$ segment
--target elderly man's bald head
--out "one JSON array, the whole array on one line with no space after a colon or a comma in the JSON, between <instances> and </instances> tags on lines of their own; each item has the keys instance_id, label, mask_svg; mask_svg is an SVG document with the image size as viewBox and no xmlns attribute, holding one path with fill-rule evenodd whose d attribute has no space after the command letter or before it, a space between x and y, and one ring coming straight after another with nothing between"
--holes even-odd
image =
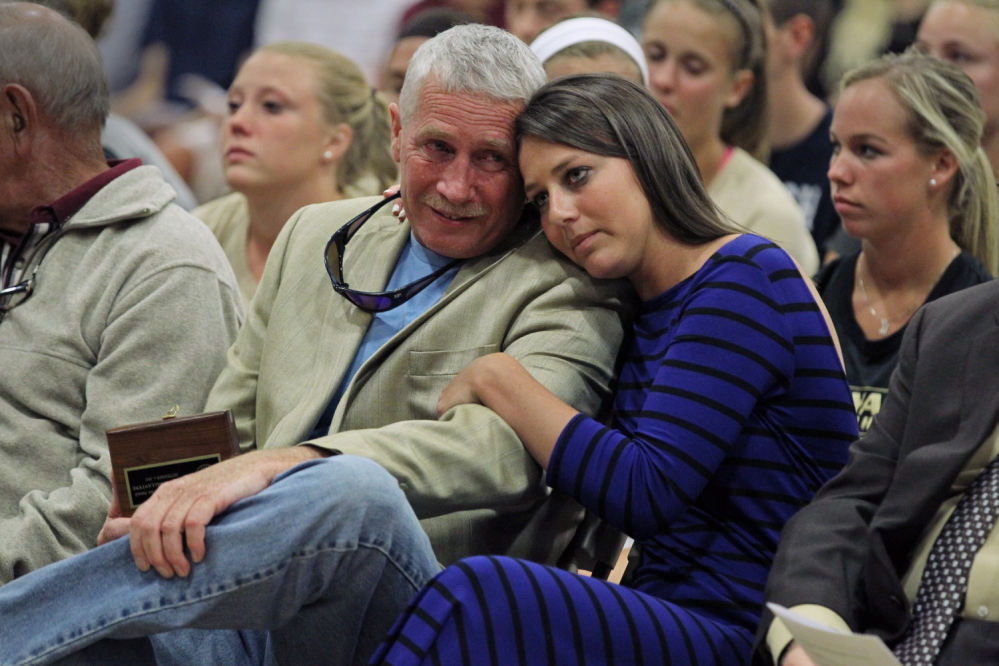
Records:
<instances>
[{"instance_id":1,"label":"elderly man's bald head","mask_svg":"<svg viewBox=\"0 0 999 666\"><path fill-rule=\"evenodd\" d=\"M56 127L84 141L99 141L100 133L109 112L109 89L101 57L94 41L82 28L53 10L33 3L0 3L0 91L12 84L21 86L28 91L34 100L42 117Z\"/></svg>"}]
</instances>

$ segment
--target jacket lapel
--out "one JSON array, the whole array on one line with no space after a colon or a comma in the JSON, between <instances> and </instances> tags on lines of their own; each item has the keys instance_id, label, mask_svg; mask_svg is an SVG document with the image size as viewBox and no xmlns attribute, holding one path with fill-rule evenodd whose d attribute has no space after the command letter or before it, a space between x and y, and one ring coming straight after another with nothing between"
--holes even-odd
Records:
<instances>
[{"instance_id":1,"label":"jacket lapel","mask_svg":"<svg viewBox=\"0 0 999 666\"><path fill-rule=\"evenodd\" d=\"M969 437L968 446L973 445L972 452L995 427L999 401L999 313L993 313L993 328L977 337L972 344L966 376L962 389L961 420L961 433ZM990 408L982 408L986 404Z\"/></svg>"},{"instance_id":2,"label":"jacket lapel","mask_svg":"<svg viewBox=\"0 0 999 666\"><path fill-rule=\"evenodd\" d=\"M310 391L310 407L304 421L314 424L346 374L374 316L355 307L333 290L328 278L324 274L321 298L327 302L315 343L314 367L319 381L319 390ZM360 233L347 247L345 253L344 278L351 287L367 291L383 291L409 235L409 225L396 223L367 234ZM366 224L376 224L378 215Z\"/></svg>"},{"instance_id":3,"label":"jacket lapel","mask_svg":"<svg viewBox=\"0 0 999 666\"><path fill-rule=\"evenodd\" d=\"M870 612L867 621L872 629L888 642L897 639L908 626L908 609L900 579L908 568L912 549L950 491L954 479L994 430L999 409L999 316L994 311L988 329L970 342L960 388L960 414L955 435L946 441L926 442L925 429L927 416L910 413L908 419L913 430L905 439L915 438L922 445L902 459L892 485L905 492L891 493L891 498L886 497L872 526L872 549L868 554L865 576L865 585L869 606L861 606ZM941 378L940 386L923 390L947 390L946 381Z\"/></svg>"},{"instance_id":4,"label":"jacket lapel","mask_svg":"<svg viewBox=\"0 0 999 666\"><path fill-rule=\"evenodd\" d=\"M375 371L388 355L392 354L401 345L422 325L468 289L496 266L508 255L512 253L540 232L538 225L527 221L521 221L511 234L510 238L494 251L482 256L465 261L445 293L438 301L410 323L372 354L358 370L350 386L344 394L333 418L331 431L337 429L349 404L353 397L353 388L357 381ZM398 256L408 235L409 226L405 225L406 233L394 250L394 257ZM355 353L368 326L364 325L364 329L353 343L353 349ZM387 282L396 263L392 261L382 283L382 289ZM352 352L347 364L354 358Z\"/></svg>"},{"instance_id":5,"label":"jacket lapel","mask_svg":"<svg viewBox=\"0 0 999 666\"><path fill-rule=\"evenodd\" d=\"M427 320L435 315L484 276L496 266L508 255L512 253L538 233L537 227L527 224L519 224L510 239L494 252L465 261L443 296L423 313L411 322L373 354L358 371L358 377L371 367L376 367L386 356L390 354ZM395 255L401 252L401 243ZM395 267L393 262L389 272ZM387 284L388 277L384 279Z\"/></svg>"},{"instance_id":6,"label":"jacket lapel","mask_svg":"<svg viewBox=\"0 0 999 666\"><path fill-rule=\"evenodd\" d=\"M901 526L902 544L918 537L923 525L927 523L950 492L953 481L969 459L995 428L999 405L999 332L994 317L987 330L973 339L968 346L962 383L952 390L960 391L960 410L955 432L949 439L929 442L924 430L935 425L924 421L928 416L909 414L909 420L915 429L906 439L914 438L921 445L906 456L897 481L899 486L911 489L905 496L911 504L905 524ZM923 389L934 392L948 390L945 379L923 377L923 381L939 380L941 385Z\"/></svg>"}]
</instances>

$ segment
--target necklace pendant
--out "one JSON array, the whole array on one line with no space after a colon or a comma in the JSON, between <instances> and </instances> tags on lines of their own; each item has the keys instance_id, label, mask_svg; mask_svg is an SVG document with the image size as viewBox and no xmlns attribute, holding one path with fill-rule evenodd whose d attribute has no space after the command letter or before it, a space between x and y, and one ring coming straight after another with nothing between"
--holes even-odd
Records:
<instances>
[{"instance_id":1,"label":"necklace pendant","mask_svg":"<svg viewBox=\"0 0 999 666\"><path fill-rule=\"evenodd\" d=\"M890 327L889 321L886 319L880 319L880 325L878 331L879 335L887 335Z\"/></svg>"}]
</instances>

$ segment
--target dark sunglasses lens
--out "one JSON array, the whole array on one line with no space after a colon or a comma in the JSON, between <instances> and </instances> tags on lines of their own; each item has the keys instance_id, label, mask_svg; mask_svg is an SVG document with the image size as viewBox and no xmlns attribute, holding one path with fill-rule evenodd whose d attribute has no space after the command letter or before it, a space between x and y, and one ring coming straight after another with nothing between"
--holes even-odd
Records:
<instances>
[{"instance_id":1,"label":"dark sunglasses lens","mask_svg":"<svg viewBox=\"0 0 999 666\"><path fill-rule=\"evenodd\" d=\"M339 257L342 256L342 246L340 246L336 249L338 254L329 260L328 265L331 271L331 275L335 278L335 282L342 285L344 282L341 263Z\"/></svg>"},{"instance_id":2,"label":"dark sunglasses lens","mask_svg":"<svg viewBox=\"0 0 999 666\"><path fill-rule=\"evenodd\" d=\"M8 311L18 306L24 302L31 293L31 282L24 282L8 289L0 290L0 311Z\"/></svg>"},{"instance_id":3,"label":"dark sunglasses lens","mask_svg":"<svg viewBox=\"0 0 999 666\"><path fill-rule=\"evenodd\" d=\"M361 226L373 215L374 211L369 210L357 217L352 223L347 226L345 234L342 241L344 245L349 241Z\"/></svg>"},{"instance_id":4,"label":"dark sunglasses lens","mask_svg":"<svg viewBox=\"0 0 999 666\"><path fill-rule=\"evenodd\" d=\"M329 274L335 285L343 283L340 258L345 244L341 238L339 230L331 238L326 247L326 267Z\"/></svg>"},{"instance_id":5,"label":"dark sunglasses lens","mask_svg":"<svg viewBox=\"0 0 999 666\"><path fill-rule=\"evenodd\" d=\"M369 312L382 312L390 309L393 302L391 298L382 295L361 293L349 290L341 292L348 300L358 307Z\"/></svg>"}]
</instances>

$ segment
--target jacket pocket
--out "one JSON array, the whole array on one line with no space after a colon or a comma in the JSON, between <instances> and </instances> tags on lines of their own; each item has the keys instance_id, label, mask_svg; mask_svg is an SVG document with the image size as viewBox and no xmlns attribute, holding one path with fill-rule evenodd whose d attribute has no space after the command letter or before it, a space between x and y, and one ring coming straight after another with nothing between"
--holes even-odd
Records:
<instances>
[{"instance_id":1,"label":"jacket pocket","mask_svg":"<svg viewBox=\"0 0 999 666\"><path fill-rule=\"evenodd\" d=\"M455 376L476 359L482 356L499 351L499 344L490 344L467 349L443 351L410 351L408 361L408 379L411 389L408 395L411 418L437 418L437 403L442 391Z\"/></svg>"},{"instance_id":2,"label":"jacket pocket","mask_svg":"<svg viewBox=\"0 0 999 666\"><path fill-rule=\"evenodd\" d=\"M479 357L499 351L499 344L490 344L463 350L431 351L419 351L413 350L409 352L409 373L411 377L425 377L429 378L440 377L453 377Z\"/></svg>"}]
</instances>

